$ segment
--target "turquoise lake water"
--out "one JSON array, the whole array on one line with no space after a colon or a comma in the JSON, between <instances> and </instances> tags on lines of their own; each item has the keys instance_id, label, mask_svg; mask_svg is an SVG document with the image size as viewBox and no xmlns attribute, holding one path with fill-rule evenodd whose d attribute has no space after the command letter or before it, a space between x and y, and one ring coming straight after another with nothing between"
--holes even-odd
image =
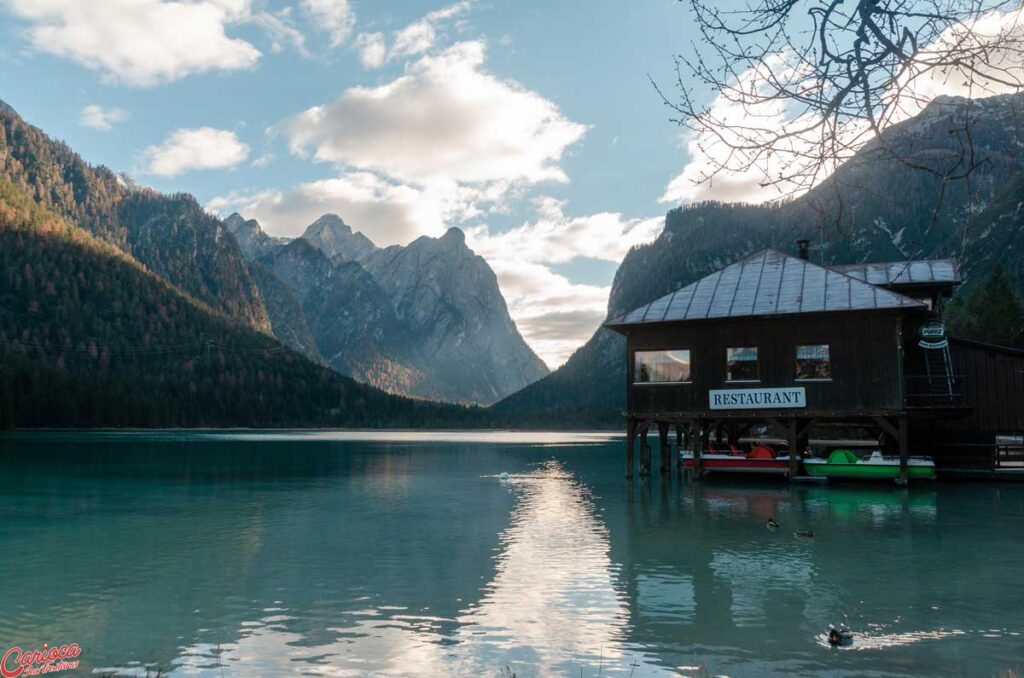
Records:
<instances>
[{"instance_id":1,"label":"turquoise lake water","mask_svg":"<svg viewBox=\"0 0 1024 678\"><path fill-rule=\"evenodd\" d=\"M247 433L17 434L0 438L0 649L78 642L82 670L143 676L147 666L174 675L646 676L651 675L1020 676L1024 669L1024 485L937 484L914 487L793 487L780 483L623 481L623 439L599 434ZM831 649L822 636L830 622L847 624L857 635L852 648ZM769 516L783 524L777 531L765 529ZM797 538L796 530L814 530L814 539Z\"/></svg>"}]
</instances>

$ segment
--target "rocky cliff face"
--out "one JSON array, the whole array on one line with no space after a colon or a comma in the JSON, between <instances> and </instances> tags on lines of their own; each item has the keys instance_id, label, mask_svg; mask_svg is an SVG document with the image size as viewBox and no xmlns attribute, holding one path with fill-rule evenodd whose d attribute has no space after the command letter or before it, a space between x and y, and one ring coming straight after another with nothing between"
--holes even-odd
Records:
<instances>
[{"instance_id":1,"label":"rocky cliff face","mask_svg":"<svg viewBox=\"0 0 1024 678\"><path fill-rule=\"evenodd\" d=\"M410 338L421 354L423 367L448 394L459 394L459 400L489 404L547 374L547 368L526 344L511 319L495 275L487 263L468 248L461 230L451 229L441 238L422 237L404 247L390 247L374 254L365 261L366 268L387 292L398 319L408 330Z\"/></svg>"},{"instance_id":2,"label":"rocky cliff face","mask_svg":"<svg viewBox=\"0 0 1024 678\"><path fill-rule=\"evenodd\" d=\"M236 212L232 214L224 220L224 226L235 238L244 257L249 261L254 260L266 255L288 243L288 239L276 238L267 235L256 220L246 220Z\"/></svg>"},{"instance_id":3,"label":"rocky cliff face","mask_svg":"<svg viewBox=\"0 0 1024 678\"><path fill-rule=\"evenodd\" d=\"M333 214L319 218L298 238L285 245L268 238L256 222L233 216L226 221L245 252L260 254L252 265L267 272L256 277L278 338L349 375L392 392L448 401L489 404L542 377L548 370L516 331L490 266L467 247L462 232L454 229L439 239L423 237L406 246L380 249ZM291 292L301 309L302 323L280 291L281 286Z\"/></svg>"},{"instance_id":4,"label":"rocky cliff face","mask_svg":"<svg viewBox=\"0 0 1024 678\"><path fill-rule=\"evenodd\" d=\"M882 140L867 145L832 177L807 194L792 201L762 205L705 203L674 209L667 214L664 231L653 243L631 250L616 273L609 301L608 316L629 310L687 284L761 247L792 251L795 239L810 238L815 245L813 260L829 264L953 256L961 259L967 287L996 261L1001 261L1020 287L1024 286L1019 186L1024 160L1024 95L1009 95L973 101L942 96L917 117L887 130ZM557 421L574 420L589 424L615 424L624 405L625 341L619 334L602 328L556 372L494 406L503 415ZM956 132L969 123L976 164L967 181L942 182L941 173L960 173L970 168L971 158L962 152L964 135ZM912 169L910 163L933 170Z\"/></svg>"}]
</instances>

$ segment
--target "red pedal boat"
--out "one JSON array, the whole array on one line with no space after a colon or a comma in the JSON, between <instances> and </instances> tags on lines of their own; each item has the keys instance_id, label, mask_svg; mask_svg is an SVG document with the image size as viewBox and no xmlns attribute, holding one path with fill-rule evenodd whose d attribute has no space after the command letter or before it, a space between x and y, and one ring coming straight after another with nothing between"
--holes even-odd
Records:
<instances>
[{"instance_id":1,"label":"red pedal boat","mask_svg":"<svg viewBox=\"0 0 1024 678\"><path fill-rule=\"evenodd\" d=\"M769 447L765 445L760 445L745 453L736 449L725 452L717 451L707 451L702 453L701 458L703 472L720 472L743 473L772 474L785 475L789 474L789 458L788 453L779 456ZM681 451L681 458L685 469L691 470L693 466L693 456L691 451Z\"/></svg>"}]
</instances>

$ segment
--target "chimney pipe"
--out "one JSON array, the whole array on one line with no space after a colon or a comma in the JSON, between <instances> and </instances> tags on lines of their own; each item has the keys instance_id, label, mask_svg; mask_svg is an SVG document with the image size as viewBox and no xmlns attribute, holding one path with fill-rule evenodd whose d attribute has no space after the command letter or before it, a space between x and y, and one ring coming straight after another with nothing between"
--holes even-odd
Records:
<instances>
[{"instance_id":1,"label":"chimney pipe","mask_svg":"<svg viewBox=\"0 0 1024 678\"><path fill-rule=\"evenodd\" d=\"M798 248L798 254L799 258L806 261L810 260L810 239L800 239L796 241Z\"/></svg>"}]
</instances>

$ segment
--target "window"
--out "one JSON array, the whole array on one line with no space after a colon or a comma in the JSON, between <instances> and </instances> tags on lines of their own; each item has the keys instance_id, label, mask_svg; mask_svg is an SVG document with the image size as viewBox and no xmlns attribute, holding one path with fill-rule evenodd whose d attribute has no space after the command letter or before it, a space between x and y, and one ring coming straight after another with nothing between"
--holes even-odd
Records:
<instances>
[{"instance_id":1,"label":"window","mask_svg":"<svg viewBox=\"0 0 1024 678\"><path fill-rule=\"evenodd\" d=\"M827 380L832 378L830 355L830 349L828 344L820 344L816 345L801 345L796 347L796 380Z\"/></svg>"},{"instance_id":2,"label":"window","mask_svg":"<svg viewBox=\"0 0 1024 678\"><path fill-rule=\"evenodd\" d=\"M758 347L737 347L735 348L727 348L727 381L759 381L758 356Z\"/></svg>"},{"instance_id":3,"label":"window","mask_svg":"<svg viewBox=\"0 0 1024 678\"><path fill-rule=\"evenodd\" d=\"M674 383L687 382L691 381L690 354L689 349L679 350L635 351L635 362L634 383Z\"/></svg>"}]
</instances>

